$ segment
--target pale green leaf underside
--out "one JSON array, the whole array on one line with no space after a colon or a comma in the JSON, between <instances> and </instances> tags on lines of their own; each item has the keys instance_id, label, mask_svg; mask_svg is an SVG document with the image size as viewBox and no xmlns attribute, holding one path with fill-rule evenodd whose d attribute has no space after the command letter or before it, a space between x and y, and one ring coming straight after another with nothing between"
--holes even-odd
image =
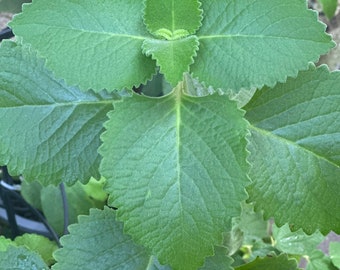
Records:
<instances>
[{"instance_id":1,"label":"pale green leaf underside","mask_svg":"<svg viewBox=\"0 0 340 270\"><path fill-rule=\"evenodd\" d=\"M194 34L198 29L201 25L202 15L202 10L199 8L201 4L199 1L195 0L184 1L182 0L165 0L161 1L157 0L145 0L144 21L149 32L156 36L165 38L165 37L160 30L162 29L170 31L175 38L176 30L179 34L179 30L183 30L182 33L187 33L184 35Z\"/></svg>"},{"instance_id":2,"label":"pale green leaf underside","mask_svg":"<svg viewBox=\"0 0 340 270\"><path fill-rule=\"evenodd\" d=\"M63 247L54 253L57 263L53 266L52 270L63 270L67 269L78 270L108 269L117 270L129 269L140 270L153 269L148 267L150 257L144 248L135 244L128 235L123 234L123 224L116 221L115 213L112 209L106 208L104 210L94 209L90 209L90 216L79 216L79 223L69 226L70 234L62 237L61 240Z\"/></svg>"},{"instance_id":3,"label":"pale green leaf underside","mask_svg":"<svg viewBox=\"0 0 340 270\"><path fill-rule=\"evenodd\" d=\"M18 247L10 245L6 251L0 252L0 269L6 269L25 270L29 269L42 270L48 270L49 268L38 254L32 251L31 251L24 247Z\"/></svg>"},{"instance_id":4,"label":"pale green leaf underside","mask_svg":"<svg viewBox=\"0 0 340 270\"><path fill-rule=\"evenodd\" d=\"M307 62L312 61L317 61L320 55L325 53L335 44L331 42L331 36L324 34L325 26L317 21L317 14L306 9L306 0L300 0L232 0L228 1L222 0L201 2L204 12L204 19L201 27L196 34L199 38L200 46L195 63L190 67L193 74L208 85L238 91L243 88L249 89L254 87L258 88L264 85L273 86L277 81L284 82L287 76L295 76L299 70L307 69Z\"/></svg>"},{"instance_id":5,"label":"pale green leaf underside","mask_svg":"<svg viewBox=\"0 0 340 270\"><path fill-rule=\"evenodd\" d=\"M247 112L246 117L251 124L251 134L249 149L251 153L249 160L253 166L250 173L253 183L249 189L250 199L256 202L257 209L264 209L267 217L274 216L276 223L282 225L287 222L294 225L294 229L303 228L306 232L311 233L318 229L325 234L331 230L340 232L340 203L339 196L340 184L339 180L340 168L340 73L336 72L330 73L325 66L319 68L311 67L309 71L301 72L296 79L290 79L284 84L279 84L273 89L265 88L257 92L250 103L245 108Z\"/></svg>"},{"instance_id":6,"label":"pale green leaf underside","mask_svg":"<svg viewBox=\"0 0 340 270\"><path fill-rule=\"evenodd\" d=\"M8 165L12 175L23 174L26 180L37 180L45 184L65 182L72 183L77 180L86 181L92 176L99 177L98 170L100 159L97 150L100 144L99 136L102 131L107 112L113 109L112 102L119 97L113 94L109 95L104 93L96 94L90 92L84 93L76 88L67 86L61 81L56 80L49 71L45 69L43 61L36 58L35 53L11 42L1 44L0 53L0 117L1 121L0 138L0 163Z\"/></svg>"},{"instance_id":7,"label":"pale green leaf underside","mask_svg":"<svg viewBox=\"0 0 340 270\"><path fill-rule=\"evenodd\" d=\"M157 256L162 264L168 264L177 269L196 269L204 263L204 257L213 255L213 244L221 244L223 231L230 227L230 218L240 214L240 202L246 198L244 187L248 182L246 174L247 170L245 146L246 123L242 117L243 113L237 109L237 105L225 96L214 95L198 98L183 95L182 91L186 86L180 85L169 95L159 99L136 96L117 104L117 111L108 114L110 119L105 125L107 131L102 135L103 144L99 150L103 158L100 171L107 180L106 190L110 193L109 204L118 207L117 218L125 222L125 231L138 242L151 249L153 254Z\"/></svg>"},{"instance_id":8,"label":"pale green leaf underside","mask_svg":"<svg viewBox=\"0 0 340 270\"><path fill-rule=\"evenodd\" d=\"M143 25L142 12L144 6L142 1L120 0L84 1L59 0L57 1L35 1L29 5L25 5L22 14L16 16L10 25L16 35L23 37L24 42L32 44L47 61L47 65L57 76L62 78L72 85L78 85L84 90L91 88L97 91L105 88L109 90L120 89L143 83L155 73L155 62L143 55L141 49L142 43L145 38L150 36Z\"/></svg>"},{"instance_id":9,"label":"pale green leaf underside","mask_svg":"<svg viewBox=\"0 0 340 270\"><path fill-rule=\"evenodd\" d=\"M183 77L183 73L189 71L189 67L194 61L193 57L196 56L196 52L198 49L198 41L196 36L190 36L182 39L172 40L168 40L146 39L143 43L143 52L148 56L152 56L152 58L156 60L157 64L160 68L160 72L164 74L167 81L171 83L174 88L177 85L179 81L181 81Z\"/></svg>"}]
</instances>

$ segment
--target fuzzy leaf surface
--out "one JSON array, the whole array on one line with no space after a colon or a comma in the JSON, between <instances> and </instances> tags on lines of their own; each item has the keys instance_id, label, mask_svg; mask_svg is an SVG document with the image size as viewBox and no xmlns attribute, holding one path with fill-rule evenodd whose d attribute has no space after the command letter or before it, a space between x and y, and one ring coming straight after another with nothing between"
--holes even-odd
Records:
<instances>
[{"instance_id":1,"label":"fuzzy leaf surface","mask_svg":"<svg viewBox=\"0 0 340 270\"><path fill-rule=\"evenodd\" d=\"M42 270L48 270L49 268L44 262L42 258L36 253L22 246L18 247L9 245L6 251L0 251L0 269L6 269L25 270L29 269Z\"/></svg>"},{"instance_id":2,"label":"fuzzy leaf surface","mask_svg":"<svg viewBox=\"0 0 340 270\"><path fill-rule=\"evenodd\" d=\"M77 179L86 182L91 176L99 177L98 170L100 159L97 150L100 144L99 134L104 130L102 126L106 118L106 113L113 109L112 102L120 97L116 94L108 94L104 92L97 94L90 92L85 93L74 87L69 87L62 81L56 80L51 73L44 66L44 62L36 57L35 53L12 42L4 42L0 48L0 117L1 121L0 138L0 164L7 164L13 176L22 174L27 181L38 180L44 184L57 184L61 182L74 183Z\"/></svg>"},{"instance_id":3,"label":"fuzzy leaf surface","mask_svg":"<svg viewBox=\"0 0 340 270\"><path fill-rule=\"evenodd\" d=\"M47 61L47 66L59 77L64 78L69 85L79 85L81 89L86 90L90 88L99 91L105 88L109 90L127 88L131 89L133 85L138 85L145 82L155 73L155 62L141 53L142 42L146 37L150 37L143 23L142 13L143 7L143 1L122 0L81 1L61 0L59 1L36 1L23 7L23 13L16 16L10 25L17 36L23 37L24 42L32 44Z\"/></svg>"},{"instance_id":4,"label":"fuzzy leaf surface","mask_svg":"<svg viewBox=\"0 0 340 270\"><path fill-rule=\"evenodd\" d=\"M179 81L181 81L183 77L183 73L189 71L189 67L194 61L193 57L196 56L196 51L198 48L198 41L196 36L190 36L182 39L172 40L146 39L144 42L142 47L144 53L148 56L152 56L152 58L156 60L157 64L160 68L160 72L164 74L167 81L171 83L174 88L177 85Z\"/></svg>"},{"instance_id":5,"label":"fuzzy leaf surface","mask_svg":"<svg viewBox=\"0 0 340 270\"><path fill-rule=\"evenodd\" d=\"M180 34L180 32L186 36L190 34L194 34L201 25L202 15L202 10L198 8L202 5L196 0L185 1L181 0L165 0L161 1L155 0L145 0L144 21L146 25L149 32L156 36L160 37L165 38L164 31L168 30L172 35L173 38L176 38L176 34Z\"/></svg>"},{"instance_id":6,"label":"fuzzy leaf surface","mask_svg":"<svg viewBox=\"0 0 340 270\"><path fill-rule=\"evenodd\" d=\"M143 247L136 245L129 236L123 233L123 224L116 221L115 214L113 210L106 207L104 210L95 209L91 209L89 216L79 216L78 224L74 224L69 227L70 234L62 237L61 240L63 247L55 252L54 256L57 262L52 268L54 270L62 270L66 269L81 270L106 269L119 270L131 270L129 269L141 270L156 269L154 268L148 268L149 260L151 263L152 259L148 254ZM158 268L161 270L164 268Z\"/></svg>"},{"instance_id":7,"label":"fuzzy leaf surface","mask_svg":"<svg viewBox=\"0 0 340 270\"><path fill-rule=\"evenodd\" d=\"M232 0L228 1L222 0L203 1L204 18L202 22L202 26L196 33L199 39L200 47L195 63L191 67L194 77L198 77L200 81L205 81L207 86L211 85L216 88L230 89L237 91L243 88L258 88L264 85L273 86L277 81L284 82L287 76L295 76L299 70L307 70L309 61L317 61L320 55L328 52L334 45L330 36L324 33L325 25L317 21L317 13L307 9L306 0Z\"/></svg>"},{"instance_id":8,"label":"fuzzy leaf surface","mask_svg":"<svg viewBox=\"0 0 340 270\"><path fill-rule=\"evenodd\" d=\"M340 184L339 180L340 170L340 72L330 73L325 66L319 68L312 67L307 71L301 72L296 79L290 79L284 84L279 84L272 89L266 87L257 92L248 105L244 108L247 112L246 117L251 124L251 135L249 147L250 155L249 160L253 166L250 173L253 183L248 189L250 200L256 202L257 209L263 209L267 218L274 216L276 223L280 226L287 222L293 225L294 230L301 228L310 235L318 229L324 234L331 230L340 233L340 203L339 196Z\"/></svg>"},{"instance_id":9,"label":"fuzzy leaf surface","mask_svg":"<svg viewBox=\"0 0 340 270\"><path fill-rule=\"evenodd\" d=\"M170 94L162 98L150 98L136 95L116 105L118 110L109 114L109 120L105 125L107 130L102 136L103 144L99 150L103 158L100 171L107 180L106 189L110 195L109 204L118 208L117 218L123 222L126 233L131 234L134 240L151 249L162 264L168 264L175 269L196 269L203 265L205 257L213 255L213 245L222 243L222 233L230 227L230 218L240 214L240 202L246 198L244 188L248 182L246 174L247 168L245 147L246 123L243 118L243 112L238 109L236 103L229 100L226 96L212 95L198 98L185 95L187 85L182 83Z\"/></svg>"}]
</instances>

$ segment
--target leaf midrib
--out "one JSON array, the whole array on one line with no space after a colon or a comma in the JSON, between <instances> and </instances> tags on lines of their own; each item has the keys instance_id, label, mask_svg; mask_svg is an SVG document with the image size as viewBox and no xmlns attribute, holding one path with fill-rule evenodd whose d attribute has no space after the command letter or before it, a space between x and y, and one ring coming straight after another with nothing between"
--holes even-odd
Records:
<instances>
[{"instance_id":1,"label":"leaf midrib","mask_svg":"<svg viewBox=\"0 0 340 270\"><path fill-rule=\"evenodd\" d=\"M323 156L319 155L311 150L308 149L295 142L281 136L279 136L275 134L274 133L264 129L262 129L251 124L249 125L249 129L251 129L258 132L264 136L273 138L276 140L282 141L283 142L288 145L290 145L294 147L302 150L303 152L307 152L318 159L324 160L324 161L328 163L332 166L339 167L337 164Z\"/></svg>"}]
</instances>

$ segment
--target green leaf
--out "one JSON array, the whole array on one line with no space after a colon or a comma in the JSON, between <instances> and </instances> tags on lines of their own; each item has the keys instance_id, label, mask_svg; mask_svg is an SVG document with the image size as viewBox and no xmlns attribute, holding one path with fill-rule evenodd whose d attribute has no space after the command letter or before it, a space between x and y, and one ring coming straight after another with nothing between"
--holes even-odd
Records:
<instances>
[{"instance_id":1,"label":"green leaf","mask_svg":"<svg viewBox=\"0 0 340 270\"><path fill-rule=\"evenodd\" d=\"M296 255L308 255L312 254L312 252L316 250L318 245L321 243L324 237L320 232L316 232L311 235L306 235L301 229L292 233L288 224L286 224L279 228L273 224L273 236L275 240L275 247L281 251L285 253Z\"/></svg>"},{"instance_id":2,"label":"green leaf","mask_svg":"<svg viewBox=\"0 0 340 270\"><path fill-rule=\"evenodd\" d=\"M98 2L85 1L59 0L57 1L35 1L29 5L24 5L22 14L16 16L10 25L16 35L22 37L24 41L29 43L38 50L40 55L47 59L47 66L59 77L65 79L68 84L77 85L84 90L91 88L97 91L105 88L109 90L127 88L131 89L133 85L138 85L145 82L155 73L155 63L140 52L143 40L150 36L144 26L142 17L143 1L111 0L102 0Z\"/></svg>"},{"instance_id":3,"label":"green leaf","mask_svg":"<svg viewBox=\"0 0 340 270\"><path fill-rule=\"evenodd\" d=\"M183 73L189 71L189 66L194 62L193 57L196 56L196 52L199 44L196 36L191 36L181 39L167 41L169 40L146 39L143 44L142 48L144 53L148 56L152 56L152 58L156 60L158 66L160 66L160 72L164 74L167 81L171 83L174 88L183 78Z\"/></svg>"},{"instance_id":4,"label":"green leaf","mask_svg":"<svg viewBox=\"0 0 340 270\"><path fill-rule=\"evenodd\" d=\"M52 183L56 184L62 181L72 184L77 180L85 182L92 176L99 178L98 169L100 158L96 151L101 143L99 137L102 131L107 112L113 109L112 102L121 97L116 94L108 94L104 92L97 94L90 92L85 93L74 87L69 87L62 81L56 80L50 71L45 68L42 60L38 59L32 49L19 46L12 42L6 42L1 44L0 53L0 64L1 68L0 79L0 117L1 121L0 138L0 164L7 164L13 176L22 174L29 181L37 180L46 185Z\"/></svg>"},{"instance_id":5,"label":"green leaf","mask_svg":"<svg viewBox=\"0 0 340 270\"><path fill-rule=\"evenodd\" d=\"M340 268L340 242L330 242L329 247L329 249L330 257L333 263L336 267Z\"/></svg>"},{"instance_id":6,"label":"green leaf","mask_svg":"<svg viewBox=\"0 0 340 270\"><path fill-rule=\"evenodd\" d=\"M331 40L331 36L324 33L325 25L317 21L317 13L307 9L306 0L232 0L228 1L222 0L203 1L202 6L204 13L203 25L196 34L200 43L200 48L197 55L197 59L191 67L194 76L216 88L230 89L237 91L243 88L249 89L254 87L258 88L264 85L274 86L276 82L284 82L288 76L295 76L299 70L307 70L309 61L317 61L320 55L326 53L335 45Z\"/></svg>"},{"instance_id":7,"label":"green leaf","mask_svg":"<svg viewBox=\"0 0 340 270\"><path fill-rule=\"evenodd\" d=\"M51 186L44 187L41 191L41 198L42 210L46 217L49 223L58 234L62 236L64 229L64 212L62 195L59 187ZM76 182L73 186L70 187L66 186L65 188L68 205L68 214L69 224L76 223L78 215L84 214L88 214L89 209L96 206L95 201L90 199L88 195L84 190L80 182Z\"/></svg>"},{"instance_id":8,"label":"green leaf","mask_svg":"<svg viewBox=\"0 0 340 270\"><path fill-rule=\"evenodd\" d=\"M225 248L221 247L215 247L215 252L214 256L206 258L206 259L205 263L203 267L199 268L199 270L233 270L233 267L232 269L231 265L233 261L230 257L227 256L227 251Z\"/></svg>"},{"instance_id":9,"label":"green leaf","mask_svg":"<svg viewBox=\"0 0 340 270\"><path fill-rule=\"evenodd\" d=\"M330 258L323 253L322 251L318 250L314 250L314 252L312 252L310 256L307 257L308 264L306 268L306 270L338 270L338 268L333 265Z\"/></svg>"},{"instance_id":10,"label":"green leaf","mask_svg":"<svg viewBox=\"0 0 340 270\"><path fill-rule=\"evenodd\" d=\"M284 254L281 255L277 257L272 257L258 258L255 260L249 263L235 268L235 270L274 270L272 269L279 270L291 270L298 269L296 261L294 259L290 259Z\"/></svg>"},{"instance_id":11,"label":"green leaf","mask_svg":"<svg viewBox=\"0 0 340 270\"><path fill-rule=\"evenodd\" d=\"M339 191L340 187L339 177L340 171L340 138L339 134L340 126L340 72L329 73L327 67L323 66L319 68L312 67L307 71L301 72L296 79L290 79L284 84L279 84L272 89L266 87L257 92L245 109L247 112L246 117L251 124L250 130L252 134L248 148L251 153L249 159L252 165L250 173L253 182L248 189L251 201L254 201L257 209L263 209L267 218L274 216L276 223L280 226L289 221L294 231L301 227L308 235L319 229L324 235L330 231L340 232L340 212L331 209L340 209Z\"/></svg>"},{"instance_id":12,"label":"green leaf","mask_svg":"<svg viewBox=\"0 0 340 270\"><path fill-rule=\"evenodd\" d=\"M169 39L175 39L195 33L201 25L202 15L202 10L200 9L201 3L196 0L185 1L181 0L165 0L161 1L155 0L145 0L144 21L149 32L158 37Z\"/></svg>"},{"instance_id":13,"label":"green leaf","mask_svg":"<svg viewBox=\"0 0 340 270\"><path fill-rule=\"evenodd\" d=\"M49 269L40 256L36 252L31 251L24 247L16 247L10 245L6 251L0 252L0 269L7 270L13 269L18 270L25 270L29 269L40 270L45 270Z\"/></svg>"},{"instance_id":14,"label":"green leaf","mask_svg":"<svg viewBox=\"0 0 340 270\"><path fill-rule=\"evenodd\" d=\"M19 12L21 11L21 7L23 3L26 3L31 1L29 0L0 0L0 12L12 12L14 13Z\"/></svg>"},{"instance_id":15,"label":"green leaf","mask_svg":"<svg viewBox=\"0 0 340 270\"><path fill-rule=\"evenodd\" d=\"M150 257L143 247L136 245L129 236L123 234L123 224L115 220L115 213L112 209L106 208L104 210L90 209L90 216L80 216L78 224L71 225L69 228L70 234L62 237L61 240L63 247L55 252L54 256L57 261L52 270L63 270L67 269L78 270L109 269L116 270L129 269L139 270L146 269L164 269L160 268L148 267L149 261L152 263L152 257Z\"/></svg>"},{"instance_id":16,"label":"green leaf","mask_svg":"<svg viewBox=\"0 0 340 270\"><path fill-rule=\"evenodd\" d=\"M4 236L0 236L0 252L5 251L6 251L9 246L12 245L17 245L14 242L9 239L5 238Z\"/></svg>"},{"instance_id":17,"label":"green leaf","mask_svg":"<svg viewBox=\"0 0 340 270\"><path fill-rule=\"evenodd\" d=\"M323 10L326 15L328 19L331 19L335 14L337 8L338 2L337 0L318 0L322 5Z\"/></svg>"},{"instance_id":18,"label":"green leaf","mask_svg":"<svg viewBox=\"0 0 340 270\"><path fill-rule=\"evenodd\" d=\"M169 264L175 269L196 269L203 265L205 257L213 255L213 244L222 244L222 233L230 227L231 217L240 215L240 202L246 198L244 187L248 184L245 145L245 139L247 124L243 117L243 112L237 109L237 105L225 96L213 95L199 98L185 95L188 85L182 83L170 94L162 98L151 98L136 95L117 104L117 111L108 114L110 119L105 125L107 130L102 136L103 144L99 150L103 158L100 171L107 180L106 190L110 193L109 204L118 208L117 218L125 223L125 232L132 235L133 239L152 250L162 264Z\"/></svg>"},{"instance_id":19,"label":"green leaf","mask_svg":"<svg viewBox=\"0 0 340 270\"><path fill-rule=\"evenodd\" d=\"M52 255L53 252L58 249L58 247L56 243L43 236L34 234L29 234L27 233L23 235L16 237L14 243L18 246L25 246L26 248L39 254L47 265L52 265L55 261Z\"/></svg>"}]
</instances>

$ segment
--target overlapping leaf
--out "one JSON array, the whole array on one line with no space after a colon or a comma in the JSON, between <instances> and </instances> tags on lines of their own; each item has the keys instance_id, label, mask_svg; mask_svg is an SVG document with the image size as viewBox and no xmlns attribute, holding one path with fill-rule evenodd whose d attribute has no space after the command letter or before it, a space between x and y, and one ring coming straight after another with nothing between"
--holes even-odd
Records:
<instances>
[{"instance_id":1,"label":"overlapping leaf","mask_svg":"<svg viewBox=\"0 0 340 270\"><path fill-rule=\"evenodd\" d=\"M60 270L69 269L78 270L109 269L116 270L126 269L145 270L152 258L148 254L143 247L136 245L129 236L123 234L123 224L116 221L114 210L107 208L103 210L91 209L89 216L79 216L79 224L74 224L69 227L70 234L61 238L62 248L55 252L54 255L58 263L53 266L52 270Z\"/></svg>"},{"instance_id":2,"label":"overlapping leaf","mask_svg":"<svg viewBox=\"0 0 340 270\"><path fill-rule=\"evenodd\" d=\"M98 91L104 88L111 90L115 89L130 88L134 85L138 85L150 79L155 70L155 63L149 58L142 54L141 47L143 40L150 36L144 26L142 17L143 1L122 0L82 1L61 0L59 1L34 1L29 5L25 5L22 14L16 16L11 24L15 34L22 37L24 41L32 44L34 48L38 50L41 56L48 59L47 66L54 71L57 76L62 78L72 85L78 85L85 90L91 88Z\"/></svg>"},{"instance_id":3,"label":"overlapping leaf","mask_svg":"<svg viewBox=\"0 0 340 270\"><path fill-rule=\"evenodd\" d=\"M203 1L204 19L201 27L196 34L199 38L200 48L195 63L190 67L193 74L209 85L238 91L243 88L260 87L264 85L272 86L278 81L283 82L287 76L295 76L299 70L308 69L307 62L318 60L320 54L324 54L335 44L331 42L331 36L324 34L325 26L318 22L316 13L306 9L306 0L232 0L228 1L222 0L215 1Z\"/></svg>"},{"instance_id":4,"label":"overlapping leaf","mask_svg":"<svg viewBox=\"0 0 340 270\"><path fill-rule=\"evenodd\" d=\"M202 10L199 8L201 4L198 0L182 1L184 0L165 0L161 1L155 0L145 0L144 21L148 30L153 34L160 37L165 38L170 35L170 38L176 38L182 35L186 36L190 34L194 34L198 29L201 25L202 15Z\"/></svg>"},{"instance_id":5,"label":"overlapping leaf","mask_svg":"<svg viewBox=\"0 0 340 270\"><path fill-rule=\"evenodd\" d=\"M157 61L157 65L160 66L160 72L164 74L166 79L174 86L183 78L183 73L189 71L189 67L194 61L193 57L196 56L196 51L198 48L198 41L196 36L190 36L182 39L172 40L168 40L146 39L143 44L143 52L148 56L150 56Z\"/></svg>"},{"instance_id":6,"label":"overlapping leaf","mask_svg":"<svg viewBox=\"0 0 340 270\"><path fill-rule=\"evenodd\" d=\"M48 270L49 268L44 262L42 258L35 252L31 251L24 247L18 247L9 245L6 251L0 251L0 269L6 269L25 270L29 269L44 270Z\"/></svg>"},{"instance_id":7,"label":"overlapping leaf","mask_svg":"<svg viewBox=\"0 0 340 270\"><path fill-rule=\"evenodd\" d=\"M136 96L121 103L117 103L117 111L108 114L110 119L105 125L107 131L102 135L103 144L100 149L102 156L101 173L107 180L107 190L110 194L109 204L119 208L117 217L125 223L125 231L133 236L136 241L151 249L153 254L157 256L162 264L169 264L175 269L196 269L204 263L204 257L213 255L213 245L222 243L222 232L230 227L230 218L240 214L240 202L246 198L244 187L248 182L246 174L247 168L245 146L246 124L235 102L230 101L226 96L213 95L200 98L184 95L182 91L188 92L185 84L181 84L169 95L159 99Z\"/></svg>"},{"instance_id":8,"label":"overlapping leaf","mask_svg":"<svg viewBox=\"0 0 340 270\"><path fill-rule=\"evenodd\" d=\"M271 269L280 270L293 270L298 269L296 260L287 258L287 255L281 254L283 255L281 255L277 257L272 257L258 258L255 260L247 264L234 268L237 270L273 270Z\"/></svg>"},{"instance_id":9,"label":"overlapping leaf","mask_svg":"<svg viewBox=\"0 0 340 270\"><path fill-rule=\"evenodd\" d=\"M119 96L115 94L108 95L104 92L97 94L91 92L85 93L76 88L67 86L61 81L56 80L49 71L45 69L43 61L38 59L32 50L25 49L11 42L5 42L0 49L0 117L1 121L0 138L0 164L8 165L12 175L23 174L28 181L36 179L45 184L64 182L72 183L77 180L86 181L92 176L98 177L98 169L100 158L97 153L100 142L99 136L103 129L102 125L106 118L106 113L113 108L112 103Z\"/></svg>"},{"instance_id":10,"label":"overlapping leaf","mask_svg":"<svg viewBox=\"0 0 340 270\"><path fill-rule=\"evenodd\" d=\"M251 137L249 147L251 154L249 159L252 164L252 168L250 173L253 183L249 189L250 199L256 202L257 209L264 209L267 217L274 216L276 222L280 225L288 222L296 229L301 228L308 233L312 233L318 229L325 234L331 230L340 233L340 202L339 198L340 184L339 180L340 170L340 76L339 72L329 73L328 68L324 66L317 69L313 66L307 71L299 73L297 78L288 80L285 84L279 84L273 89L265 88L259 91L245 108L247 112L246 117L251 123Z\"/></svg>"}]
</instances>

